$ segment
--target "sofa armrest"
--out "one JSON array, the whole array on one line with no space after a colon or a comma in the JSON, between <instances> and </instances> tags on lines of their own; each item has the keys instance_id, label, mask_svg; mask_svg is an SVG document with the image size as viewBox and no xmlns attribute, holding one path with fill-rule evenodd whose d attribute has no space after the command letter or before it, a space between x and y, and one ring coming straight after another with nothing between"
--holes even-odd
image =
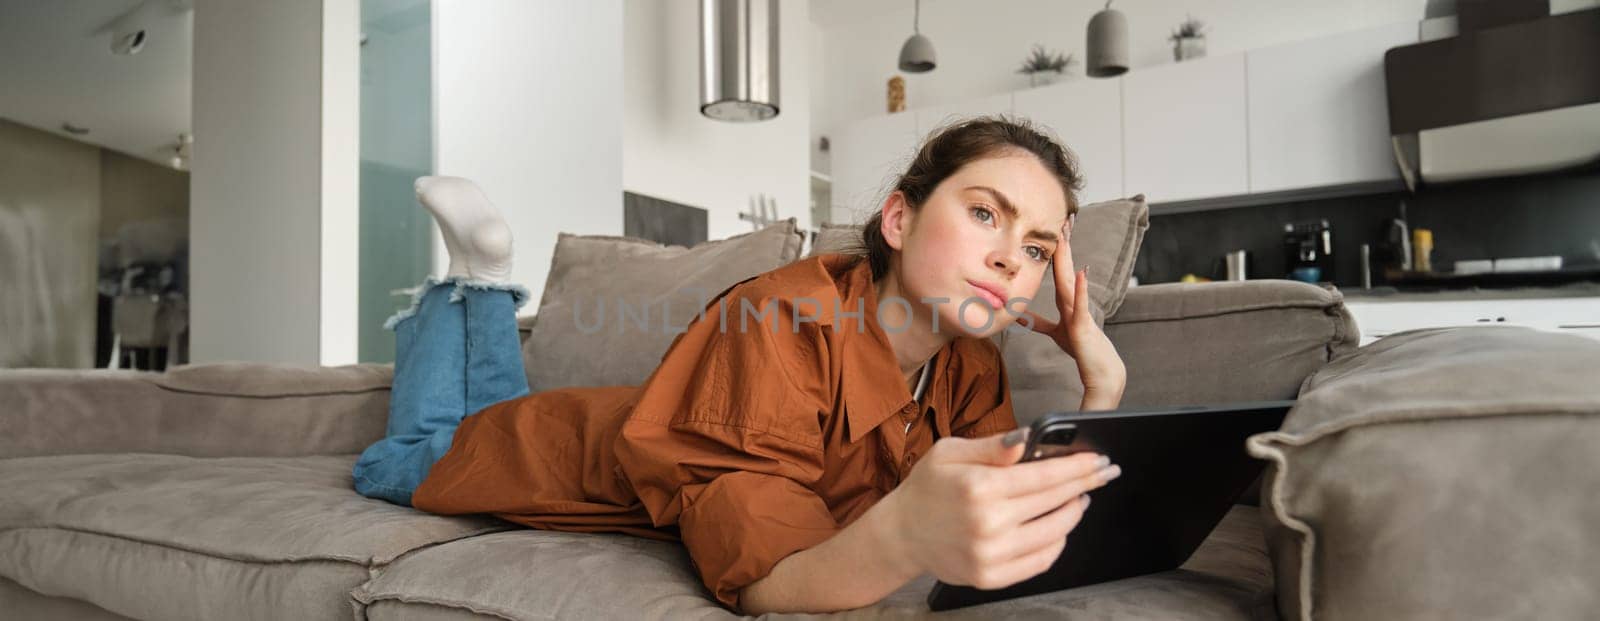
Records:
<instances>
[{"instance_id":1,"label":"sofa armrest","mask_svg":"<svg viewBox=\"0 0 1600 621\"><path fill-rule=\"evenodd\" d=\"M0 458L76 453L150 452L206 457L356 454L385 434L392 366L367 364L336 367L313 367L254 363L219 363L179 366L161 374L124 370L76 370L30 369L0 371Z\"/></svg>"},{"instance_id":2,"label":"sofa armrest","mask_svg":"<svg viewBox=\"0 0 1600 621\"><path fill-rule=\"evenodd\" d=\"M1130 375L1123 403L1127 406L1142 406L1289 399L1297 396L1302 382L1331 359L1358 346L1360 335L1339 291L1284 279L1192 284L1158 284L1131 288L1120 310L1106 322L1106 332L1124 360Z\"/></svg>"},{"instance_id":3,"label":"sofa armrest","mask_svg":"<svg viewBox=\"0 0 1600 621\"><path fill-rule=\"evenodd\" d=\"M1269 462L1261 506L1276 577L1277 603L1283 619L1341 618L1540 619L1593 618L1600 599L1593 587L1600 579L1600 450L1600 391L1595 390L1595 369L1600 366L1600 342L1509 325L1418 330L1392 335L1337 359L1313 375L1279 431L1254 435L1247 442L1250 453Z\"/></svg>"}]
</instances>

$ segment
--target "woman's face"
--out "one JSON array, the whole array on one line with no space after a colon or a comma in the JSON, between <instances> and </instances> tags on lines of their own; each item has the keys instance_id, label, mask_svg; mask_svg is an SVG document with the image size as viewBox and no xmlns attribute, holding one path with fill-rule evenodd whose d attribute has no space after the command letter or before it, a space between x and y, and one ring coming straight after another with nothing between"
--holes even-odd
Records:
<instances>
[{"instance_id":1,"label":"woman's face","mask_svg":"<svg viewBox=\"0 0 1600 621\"><path fill-rule=\"evenodd\" d=\"M939 184L922 207L914 212L906 208L903 195L892 196L885 212L885 240L899 251L899 286L919 318L935 319L938 331L955 330L959 336L987 337L1007 328L1027 307L1025 300L1033 299L1059 242L1068 212L1066 196L1057 178L1033 155L1019 150L970 162ZM921 302L926 298L946 298L948 302ZM892 225L891 214L900 216Z\"/></svg>"}]
</instances>

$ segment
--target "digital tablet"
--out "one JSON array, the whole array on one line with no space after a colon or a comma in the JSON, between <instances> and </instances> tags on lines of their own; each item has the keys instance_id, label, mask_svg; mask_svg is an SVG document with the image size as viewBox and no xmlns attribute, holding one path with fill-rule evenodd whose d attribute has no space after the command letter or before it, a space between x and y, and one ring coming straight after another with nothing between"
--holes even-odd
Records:
<instances>
[{"instance_id":1,"label":"digital tablet","mask_svg":"<svg viewBox=\"0 0 1600 621\"><path fill-rule=\"evenodd\" d=\"M1262 471L1265 463L1248 456L1244 442L1249 436L1278 429L1294 400L1049 414L1031 424L1028 459L1087 451L1102 453L1123 469L1120 477L1091 493L1094 502L1068 537L1067 546L1052 567L1039 575L1006 588L991 590L937 583L927 598L931 610L945 610L1175 569L1188 559ZM1048 435L1064 445L1053 451L1036 443Z\"/></svg>"}]
</instances>

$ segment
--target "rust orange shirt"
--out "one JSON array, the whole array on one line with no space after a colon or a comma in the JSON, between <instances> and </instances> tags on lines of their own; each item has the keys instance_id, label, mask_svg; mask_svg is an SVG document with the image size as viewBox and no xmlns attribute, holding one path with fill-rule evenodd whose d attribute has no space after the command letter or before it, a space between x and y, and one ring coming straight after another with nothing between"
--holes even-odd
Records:
<instances>
[{"instance_id":1,"label":"rust orange shirt","mask_svg":"<svg viewBox=\"0 0 1600 621\"><path fill-rule=\"evenodd\" d=\"M487 513L531 527L578 532L619 532L684 542L706 587L723 603L737 610L739 590L765 576L782 558L820 543L853 521L900 483L938 437L990 435L1016 428L1006 375L997 347L987 339L959 337L937 352L921 403L913 399L877 315L878 302L867 262L854 255L830 254L807 258L736 284L714 298L674 341L643 386L561 388L498 403L464 419L448 451L413 495L415 507L437 514Z\"/></svg>"}]
</instances>

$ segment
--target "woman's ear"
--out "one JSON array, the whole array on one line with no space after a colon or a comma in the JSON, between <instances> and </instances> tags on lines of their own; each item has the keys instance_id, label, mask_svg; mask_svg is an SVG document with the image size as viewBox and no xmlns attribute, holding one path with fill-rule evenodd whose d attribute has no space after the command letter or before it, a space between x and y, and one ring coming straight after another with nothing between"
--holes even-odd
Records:
<instances>
[{"instance_id":1,"label":"woman's ear","mask_svg":"<svg viewBox=\"0 0 1600 621\"><path fill-rule=\"evenodd\" d=\"M914 217L906 201L904 193L898 190L891 193L885 200L881 208L880 231L885 242L893 249L898 251L903 249L904 237L910 226Z\"/></svg>"}]
</instances>

